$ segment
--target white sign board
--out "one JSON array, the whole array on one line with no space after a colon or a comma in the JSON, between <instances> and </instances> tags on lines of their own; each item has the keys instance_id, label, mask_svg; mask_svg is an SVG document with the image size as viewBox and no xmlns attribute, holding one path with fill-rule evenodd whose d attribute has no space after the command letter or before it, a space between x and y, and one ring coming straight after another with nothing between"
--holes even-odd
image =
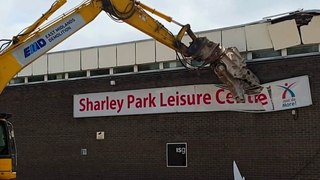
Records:
<instances>
[{"instance_id":1,"label":"white sign board","mask_svg":"<svg viewBox=\"0 0 320 180\"><path fill-rule=\"evenodd\" d=\"M232 98L232 94L227 90L222 88L218 85L211 84L201 85L195 85L148 89L135 90L112 92L95 93L74 95L74 118L85 117L110 116L141 114L167 113L180 112L194 112L217 111L235 111L258 112L270 112L307 106L312 105L311 95L308 76L301 76L299 77L263 84L264 90L259 94L246 96L245 103L238 103Z\"/></svg>"}]
</instances>

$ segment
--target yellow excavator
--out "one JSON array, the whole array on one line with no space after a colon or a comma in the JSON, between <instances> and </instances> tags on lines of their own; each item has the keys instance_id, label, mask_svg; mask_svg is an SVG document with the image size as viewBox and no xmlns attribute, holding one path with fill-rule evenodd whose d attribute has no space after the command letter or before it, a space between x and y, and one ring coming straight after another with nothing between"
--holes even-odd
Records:
<instances>
[{"instance_id":1,"label":"yellow excavator","mask_svg":"<svg viewBox=\"0 0 320 180\"><path fill-rule=\"evenodd\" d=\"M11 123L7 120L11 117L11 114L4 113L0 113L0 179L15 179L16 177L17 160L16 157L16 148L14 136L13 131L13 127Z\"/></svg>"},{"instance_id":2,"label":"yellow excavator","mask_svg":"<svg viewBox=\"0 0 320 180\"><path fill-rule=\"evenodd\" d=\"M42 15L39 19L11 39L3 39L0 48L0 91L1 93L10 80L21 70L26 66L34 61L77 31L91 22L103 11L107 13L114 20L124 22L145 33L173 50L177 52L177 59L188 68L192 67L192 61L199 61L201 65L192 68L199 68L208 67L212 69L218 77L230 91L237 102L244 102L244 94L258 94L261 90L260 82L257 77L247 68L244 60L236 48L225 48L216 43L209 40L205 37L197 37L188 24L182 24L176 21L171 17L164 14L136 0L86 0L78 6L65 13L54 20L45 24L44 23L48 18L66 2L66 0L56 0L52 5L49 10ZM15 179L17 166L16 151L12 124L8 120L10 114L2 113L0 116L0 179ZM182 27L176 36L155 18L156 16ZM181 41L185 36L189 36L191 40L187 45Z\"/></svg>"}]
</instances>

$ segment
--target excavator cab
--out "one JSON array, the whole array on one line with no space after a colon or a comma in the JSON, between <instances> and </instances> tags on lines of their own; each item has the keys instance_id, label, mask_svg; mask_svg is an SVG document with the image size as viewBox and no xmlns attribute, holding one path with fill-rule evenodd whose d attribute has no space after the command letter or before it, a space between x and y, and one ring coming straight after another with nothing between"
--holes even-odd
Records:
<instances>
[{"instance_id":1,"label":"excavator cab","mask_svg":"<svg viewBox=\"0 0 320 180\"><path fill-rule=\"evenodd\" d=\"M17 158L16 149L13 128L12 124L7 120L11 117L11 114L4 113L0 113L0 179L15 179L16 177L17 162L16 156Z\"/></svg>"}]
</instances>

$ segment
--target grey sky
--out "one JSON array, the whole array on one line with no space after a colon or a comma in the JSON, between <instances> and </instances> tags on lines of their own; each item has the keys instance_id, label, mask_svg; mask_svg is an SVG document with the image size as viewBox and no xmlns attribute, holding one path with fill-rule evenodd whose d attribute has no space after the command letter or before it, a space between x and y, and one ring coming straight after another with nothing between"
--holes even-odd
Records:
<instances>
[{"instance_id":1,"label":"grey sky","mask_svg":"<svg viewBox=\"0 0 320 180\"><path fill-rule=\"evenodd\" d=\"M311 9L320 9L320 0L230 0L145 0L140 1L166 14L171 16L177 21L184 24L189 23L194 31L201 31L226 27L247 23L260 20L264 17L268 16L296 10L302 8L306 10ZM95 20L53 49L53 51L65 50L124 42L150 38L137 30L124 23L117 23L112 21L103 11ZM50 7L54 0L30 0L26 1L20 0L0 0L1 4L0 9L0 38L10 38L32 23L37 19ZM52 16L56 17L81 3L83 0L69 0L64 6ZM165 23L164 25L175 34L180 27Z\"/></svg>"}]
</instances>

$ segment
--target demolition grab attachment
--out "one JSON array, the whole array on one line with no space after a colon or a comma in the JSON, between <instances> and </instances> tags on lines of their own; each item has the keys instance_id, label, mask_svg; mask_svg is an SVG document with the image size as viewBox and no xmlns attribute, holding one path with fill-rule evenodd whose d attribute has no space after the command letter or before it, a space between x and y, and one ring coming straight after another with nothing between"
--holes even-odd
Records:
<instances>
[{"instance_id":1,"label":"demolition grab attachment","mask_svg":"<svg viewBox=\"0 0 320 180\"><path fill-rule=\"evenodd\" d=\"M188 49L192 60L201 60L210 65L210 67L215 73L221 81L225 84L227 89L231 92L235 100L240 103L244 102L244 95L246 94L250 95L255 94L259 94L262 90L259 80L247 67L245 61L241 56L239 52L236 47L230 48L226 48L222 47L218 44L208 40L206 37L201 37L193 40L193 42Z\"/></svg>"}]
</instances>

